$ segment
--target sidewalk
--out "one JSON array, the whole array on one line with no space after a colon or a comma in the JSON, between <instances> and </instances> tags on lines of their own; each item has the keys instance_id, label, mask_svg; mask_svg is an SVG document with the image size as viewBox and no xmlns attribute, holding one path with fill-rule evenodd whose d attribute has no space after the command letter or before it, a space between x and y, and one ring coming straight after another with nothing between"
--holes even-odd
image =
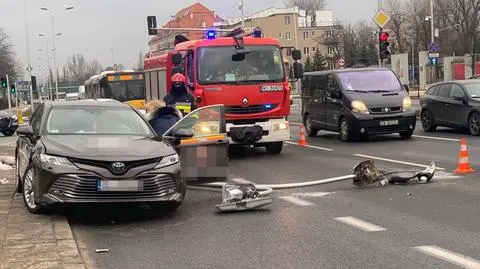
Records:
<instances>
[{"instance_id":1,"label":"sidewalk","mask_svg":"<svg viewBox=\"0 0 480 269\"><path fill-rule=\"evenodd\" d=\"M22 195L14 192L14 168L8 170L0 170L0 269L84 269L86 268L79 253L78 248L67 220L63 215L35 215L28 212L25 208L23 202ZM0 156L7 155L13 156L13 148L8 148L2 147L0 150Z\"/></svg>"}]
</instances>

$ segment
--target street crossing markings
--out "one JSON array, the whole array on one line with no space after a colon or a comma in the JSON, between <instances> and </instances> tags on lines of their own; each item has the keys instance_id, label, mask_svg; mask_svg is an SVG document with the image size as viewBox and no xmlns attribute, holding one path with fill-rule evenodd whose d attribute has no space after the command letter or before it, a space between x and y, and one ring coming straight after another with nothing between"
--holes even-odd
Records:
<instances>
[{"instance_id":1,"label":"street crossing markings","mask_svg":"<svg viewBox=\"0 0 480 269\"><path fill-rule=\"evenodd\" d=\"M403 164L407 165L420 167L427 168L430 166L428 165L426 165L408 162L390 159L379 157L369 155L359 154L354 154L354 156L362 157L366 158L379 160L389 162ZM445 168L437 167L436 166L436 170L445 170Z\"/></svg>"},{"instance_id":2,"label":"street crossing markings","mask_svg":"<svg viewBox=\"0 0 480 269\"><path fill-rule=\"evenodd\" d=\"M439 247L432 245L428 246L421 246L413 247L417 250L426 254L443 260L466 268L480 268L480 261L474 259Z\"/></svg>"},{"instance_id":3,"label":"street crossing markings","mask_svg":"<svg viewBox=\"0 0 480 269\"><path fill-rule=\"evenodd\" d=\"M298 206L310 206L314 205L314 204L308 201L292 196L280 196L279 198L283 200L291 203Z\"/></svg>"},{"instance_id":4,"label":"street crossing markings","mask_svg":"<svg viewBox=\"0 0 480 269\"><path fill-rule=\"evenodd\" d=\"M455 139L447 138L432 136L413 135L413 137L420 138L436 140L447 141L455 142L459 142L461 140L459 139Z\"/></svg>"},{"instance_id":5,"label":"street crossing markings","mask_svg":"<svg viewBox=\"0 0 480 269\"><path fill-rule=\"evenodd\" d=\"M382 227L375 225L359 219L351 216L346 216L348 217L341 217L335 218L333 219L343 223L357 228L367 232L372 232L385 231L386 229Z\"/></svg>"},{"instance_id":6,"label":"street crossing markings","mask_svg":"<svg viewBox=\"0 0 480 269\"><path fill-rule=\"evenodd\" d=\"M312 148L326 151L335 151L332 149L320 147L309 145L305 145L304 147ZM289 141L284 141L286 144L297 145L299 144L297 142Z\"/></svg>"}]
</instances>

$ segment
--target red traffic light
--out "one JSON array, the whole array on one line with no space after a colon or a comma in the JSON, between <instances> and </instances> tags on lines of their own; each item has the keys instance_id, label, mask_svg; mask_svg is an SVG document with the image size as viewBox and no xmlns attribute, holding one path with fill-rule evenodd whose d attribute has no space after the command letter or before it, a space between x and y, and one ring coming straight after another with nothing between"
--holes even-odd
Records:
<instances>
[{"instance_id":1,"label":"red traffic light","mask_svg":"<svg viewBox=\"0 0 480 269\"><path fill-rule=\"evenodd\" d=\"M379 38L381 42L383 42L388 41L389 37L389 34L386 32L381 32Z\"/></svg>"}]
</instances>

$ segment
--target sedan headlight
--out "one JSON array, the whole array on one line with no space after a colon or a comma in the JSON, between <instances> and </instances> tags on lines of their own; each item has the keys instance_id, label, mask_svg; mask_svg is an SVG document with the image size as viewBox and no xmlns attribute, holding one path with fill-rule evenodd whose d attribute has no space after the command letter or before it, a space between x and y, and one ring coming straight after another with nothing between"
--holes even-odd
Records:
<instances>
[{"instance_id":1,"label":"sedan headlight","mask_svg":"<svg viewBox=\"0 0 480 269\"><path fill-rule=\"evenodd\" d=\"M166 156L162 158L159 162L154 168L154 169L158 169L162 168L175 164L179 162L179 158L178 154L174 154L172 155Z\"/></svg>"},{"instance_id":2,"label":"sedan headlight","mask_svg":"<svg viewBox=\"0 0 480 269\"><path fill-rule=\"evenodd\" d=\"M42 163L46 164L63 166L67 165L68 166L74 166L67 158L58 156L54 156L45 154L40 154L40 159Z\"/></svg>"},{"instance_id":3,"label":"sedan headlight","mask_svg":"<svg viewBox=\"0 0 480 269\"><path fill-rule=\"evenodd\" d=\"M351 102L351 105L353 112L365 114L369 114L368 108L367 107L363 101L355 100Z\"/></svg>"},{"instance_id":4,"label":"sedan headlight","mask_svg":"<svg viewBox=\"0 0 480 269\"><path fill-rule=\"evenodd\" d=\"M408 111L412 109L412 102L410 97L408 96L406 96L403 100L403 111Z\"/></svg>"}]
</instances>

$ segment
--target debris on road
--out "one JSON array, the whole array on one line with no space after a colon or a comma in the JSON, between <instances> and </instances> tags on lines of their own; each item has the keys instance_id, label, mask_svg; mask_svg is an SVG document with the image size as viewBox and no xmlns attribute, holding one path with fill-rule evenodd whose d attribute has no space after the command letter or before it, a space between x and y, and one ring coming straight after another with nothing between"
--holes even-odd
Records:
<instances>
[{"instance_id":1,"label":"debris on road","mask_svg":"<svg viewBox=\"0 0 480 269\"><path fill-rule=\"evenodd\" d=\"M273 199L270 195L272 191L271 189L265 191L259 192L256 187L252 184L224 184L222 192L222 203L216 206L217 210L221 212L227 212L242 211L259 208L264 206L273 202Z\"/></svg>"},{"instance_id":2,"label":"debris on road","mask_svg":"<svg viewBox=\"0 0 480 269\"><path fill-rule=\"evenodd\" d=\"M7 165L14 166L15 164L15 157L11 156L0 156L0 162L5 164Z\"/></svg>"},{"instance_id":3,"label":"debris on road","mask_svg":"<svg viewBox=\"0 0 480 269\"><path fill-rule=\"evenodd\" d=\"M109 252L109 249L96 249L96 253L104 253Z\"/></svg>"},{"instance_id":4,"label":"debris on road","mask_svg":"<svg viewBox=\"0 0 480 269\"><path fill-rule=\"evenodd\" d=\"M378 182L380 186L384 186L388 184L386 183L393 184L424 183L428 183L433 178L435 171L436 167L434 162L432 161L429 166L425 169L421 171L410 170L404 171L400 170L400 171L387 172L379 169L375 166L373 160L367 160L360 163L354 167L354 172L355 176L353 180L353 184L357 186L361 187L372 184Z\"/></svg>"}]
</instances>

